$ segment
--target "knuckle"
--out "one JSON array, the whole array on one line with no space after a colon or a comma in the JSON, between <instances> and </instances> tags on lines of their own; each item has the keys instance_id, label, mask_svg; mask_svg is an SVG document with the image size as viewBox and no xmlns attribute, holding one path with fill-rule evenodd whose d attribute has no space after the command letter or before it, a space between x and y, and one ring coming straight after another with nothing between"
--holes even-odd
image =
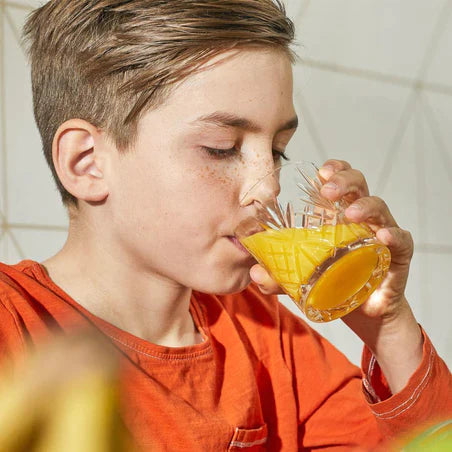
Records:
<instances>
[{"instance_id":1,"label":"knuckle","mask_svg":"<svg viewBox=\"0 0 452 452\"><path fill-rule=\"evenodd\" d=\"M414 241L411 232L406 230L401 229L402 234L404 239L410 247L414 247Z\"/></svg>"},{"instance_id":2,"label":"knuckle","mask_svg":"<svg viewBox=\"0 0 452 452\"><path fill-rule=\"evenodd\" d=\"M363 173L359 170L355 168L350 168L349 171L356 177L354 178L359 178L364 179L364 177Z\"/></svg>"},{"instance_id":3,"label":"knuckle","mask_svg":"<svg viewBox=\"0 0 452 452\"><path fill-rule=\"evenodd\" d=\"M407 249L412 249L413 247L414 242L411 234L409 231L402 229L398 227L393 227L395 228L392 228L397 239L400 245L404 246Z\"/></svg>"},{"instance_id":4,"label":"knuckle","mask_svg":"<svg viewBox=\"0 0 452 452\"><path fill-rule=\"evenodd\" d=\"M335 159L328 159L324 164L324 166L327 165L333 166L337 172L342 170L351 168L350 164L347 162L343 160Z\"/></svg>"},{"instance_id":5,"label":"knuckle","mask_svg":"<svg viewBox=\"0 0 452 452\"><path fill-rule=\"evenodd\" d=\"M359 184L367 187L367 184L366 179L364 175L360 170L354 169L350 169L350 170L353 174L353 176L357 183Z\"/></svg>"},{"instance_id":6,"label":"knuckle","mask_svg":"<svg viewBox=\"0 0 452 452\"><path fill-rule=\"evenodd\" d=\"M387 205L385 201L381 198L377 196L370 196L369 198L371 201L371 203L381 210L386 209L384 210L389 210Z\"/></svg>"},{"instance_id":7,"label":"knuckle","mask_svg":"<svg viewBox=\"0 0 452 452\"><path fill-rule=\"evenodd\" d=\"M330 179L339 186L347 190L347 192L353 192L358 193L362 196L368 196L368 189L366 181L364 176L359 170L351 169L347 169L335 173Z\"/></svg>"},{"instance_id":8,"label":"knuckle","mask_svg":"<svg viewBox=\"0 0 452 452\"><path fill-rule=\"evenodd\" d=\"M329 181L330 182L336 183L338 186L342 186L345 184L346 180L346 179L343 174L344 173L338 172L337 172L333 175L332 175Z\"/></svg>"},{"instance_id":9,"label":"knuckle","mask_svg":"<svg viewBox=\"0 0 452 452\"><path fill-rule=\"evenodd\" d=\"M372 210L373 206L373 202L371 198L369 197L362 197L357 200L356 200L354 204L358 204L360 206L362 210L366 210L367 211Z\"/></svg>"},{"instance_id":10,"label":"knuckle","mask_svg":"<svg viewBox=\"0 0 452 452\"><path fill-rule=\"evenodd\" d=\"M350 163L347 163L349 162L343 160L339 160L339 162L342 167L342 168L347 169L351 169L351 167Z\"/></svg>"}]
</instances>

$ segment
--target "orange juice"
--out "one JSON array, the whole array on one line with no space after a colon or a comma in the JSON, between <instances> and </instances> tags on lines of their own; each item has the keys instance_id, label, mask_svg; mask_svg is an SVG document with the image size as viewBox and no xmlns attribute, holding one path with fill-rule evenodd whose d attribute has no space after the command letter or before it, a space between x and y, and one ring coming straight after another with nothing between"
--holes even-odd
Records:
<instances>
[{"instance_id":1,"label":"orange juice","mask_svg":"<svg viewBox=\"0 0 452 452\"><path fill-rule=\"evenodd\" d=\"M308 315L308 310L326 311L341 307L356 294L361 292L361 297L368 296L377 287L389 265L389 250L374 240L374 235L367 225L352 223L351 224L325 225L318 228L288 228L276 230L269 229L241 239L241 242L272 275L276 281L295 302L304 301L303 309ZM384 270L375 273L379 265L383 252ZM360 303L365 300L356 299L355 304ZM323 318L318 321L332 320L332 318ZM307 299L302 300L304 293Z\"/></svg>"}]
</instances>

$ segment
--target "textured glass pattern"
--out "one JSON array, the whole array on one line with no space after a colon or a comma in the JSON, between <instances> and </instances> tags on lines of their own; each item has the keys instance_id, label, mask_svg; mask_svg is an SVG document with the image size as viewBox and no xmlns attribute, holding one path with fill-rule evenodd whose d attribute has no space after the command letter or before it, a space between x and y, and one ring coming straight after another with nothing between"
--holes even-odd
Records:
<instances>
[{"instance_id":1,"label":"textured glass pattern","mask_svg":"<svg viewBox=\"0 0 452 452\"><path fill-rule=\"evenodd\" d=\"M243 198L239 212L248 212L235 231L236 236L260 264L264 266L284 291L311 320L321 322L333 320L346 314L364 302L378 286L387 272L390 262L390 251L377 241L371 229L363 224L350 223L345 219L344 211L348 205L344 200L333 202L322 197L320 191L323 182L315 165L308 162L296 162L281 166L257 182Z\"/></svg>"}]
</instances>

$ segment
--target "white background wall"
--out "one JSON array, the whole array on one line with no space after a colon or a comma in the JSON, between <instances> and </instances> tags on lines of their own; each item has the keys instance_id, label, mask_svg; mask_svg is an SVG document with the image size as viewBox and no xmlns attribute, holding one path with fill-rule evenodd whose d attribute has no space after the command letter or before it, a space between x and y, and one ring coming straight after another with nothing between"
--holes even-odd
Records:
<instances>
[{"instance_id":1,"label":"white background wall","mask_svg":"<svg viewBox=\"0 0 452 452\"><path fill-rule=\"evenodd\" d=\"M320 163L327 158L335 157L347 160L366 174L372 193L385 198L400 225L412 232L416 246L407 293L417 317L432 338L439 352L451 367L452 238L452 0L286 0L287 9L297 26L298 51L303 61L295 66L295 105L301 120L301 126L288 151L292 159L311 160ZM21 27L28 12L43 2L34 0L0 1L0 260L13 263L25 257L43 261L64 243L67 218L40 151L40 141L32 116L29 72L19 41ZM359 362L361 345L339 320L328 324L315 326L355 362ZM282 296L283 302L292 307L290 300Z\"/></svg>"}]
</instances>

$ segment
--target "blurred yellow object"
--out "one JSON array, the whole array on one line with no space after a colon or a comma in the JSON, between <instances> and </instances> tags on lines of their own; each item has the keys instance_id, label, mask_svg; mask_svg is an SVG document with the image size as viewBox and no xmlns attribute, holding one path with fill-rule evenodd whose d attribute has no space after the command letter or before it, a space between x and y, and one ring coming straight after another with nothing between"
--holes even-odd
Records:
<instances>
[{"instance_id":1,"label":"blurred yellow object","mask_svg":"<svg viewBox=\"0 0 452 452\"><path fill-rule=\"evenodd\" d=\"M117 364L114 352L98 338L88 335L59 339L45 347L27 361L25 367L4 375L0 382L0 452L132 452L138 450L125 427L119 414L119 394L117 380Z\"/></svg>"}]
</instances>

